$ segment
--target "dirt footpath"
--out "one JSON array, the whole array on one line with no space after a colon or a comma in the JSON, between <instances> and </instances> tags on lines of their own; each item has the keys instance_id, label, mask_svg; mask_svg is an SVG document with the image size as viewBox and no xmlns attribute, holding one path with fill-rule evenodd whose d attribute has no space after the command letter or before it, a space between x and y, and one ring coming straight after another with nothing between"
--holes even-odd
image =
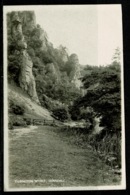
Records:
<instances>
[{"instance_id":1,"label":"dirt footpath","mask_svg":"<svg viewBox=\"0 0 130 195\"><path fill-rule=\"evenodd\" d=\"M90 148L82 148L75 145L69 142L69 137L67 141L64 139L53 129L57 127L42 126L38 126L40 127L30 130L19 133L20 129L10 131L9 154L9 168L10 172L9 179L10 187L47 187L84 186L114 185L119 185L119 177L113 174L110 168L106 165L94 154Z\"/></svg>"}]
</instances>

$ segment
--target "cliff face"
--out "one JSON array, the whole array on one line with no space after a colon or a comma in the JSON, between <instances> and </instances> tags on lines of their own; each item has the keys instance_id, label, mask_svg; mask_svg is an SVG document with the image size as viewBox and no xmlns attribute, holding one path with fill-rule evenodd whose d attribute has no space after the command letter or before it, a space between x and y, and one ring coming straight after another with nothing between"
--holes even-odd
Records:
<instances>
[{"instance_id":1,"label":"cliff face","mask_svg":"<svg viewBox=\"0 0 130 195\"><path fill-rule=\"evenodd\" d=\"M20 70L19 79L18 77L20 87L27 92L30 96L35 102L39 103L39 101L36 90L36 86L34 77L32 72L32 68L33 64L31 59L28 53L27 52L27 44L24 37L22 29L22 21L23 21L25 25L25 19L29 17L25 17L26 15L27 14L23 14L16 12L15 11L12 15L11 24L11 29L12 33L11 33L13 41L16 43L15 47L17 51L18 53L19 51L19 59L17 59L20 63ZM32 26L32 29L35 24L35 21Z\"/></svg>"},{"instance_id":2,"label":"cliff face","mask_svg":"<svg viewBox=\"0 0 130 195\"><path fill-rule=\"evenodd\" d=\"M21 53L21 69L19 77L19 81L20 87L28 93L32 99L38 103L39 103L39 102L36 90L36 86L34 77L32 73L32 64L33 66L31 59L26 51L27 50L23 50Z\"/></svg>"}]
</instances>

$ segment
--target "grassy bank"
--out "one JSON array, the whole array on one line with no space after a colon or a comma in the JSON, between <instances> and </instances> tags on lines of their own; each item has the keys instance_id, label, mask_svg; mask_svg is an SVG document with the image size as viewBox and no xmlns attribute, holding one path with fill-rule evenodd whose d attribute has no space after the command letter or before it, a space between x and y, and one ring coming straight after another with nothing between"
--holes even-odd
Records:
<instances>
[{"instance_id":1,"label":"grassy bank","mask_svg":"<svg viewBox=\"0 0 130 195\"><path fill-rule=\"evenodd\" d=\"M86 129L85 128L69 127L63 127L59 130L60 129L55 129L58 134L62 136L64 133L64 138L67 142L69 136L69 142L73 143L78 146L84 148L88 147L89 146L98 156L100 158L113 169L118 169L118 174L120 174L119 170L121 167L121 137L120 137L115 134L111 136L110 135L106 135L102 138L101 139L100 134L96 134L86 133Z\"/></svg>"}]
</instances>

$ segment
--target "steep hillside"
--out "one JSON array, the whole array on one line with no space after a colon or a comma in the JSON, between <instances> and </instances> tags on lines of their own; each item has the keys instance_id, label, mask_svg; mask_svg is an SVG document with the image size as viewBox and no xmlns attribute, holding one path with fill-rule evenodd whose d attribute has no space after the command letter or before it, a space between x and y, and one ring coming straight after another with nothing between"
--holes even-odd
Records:
<instances>
[{"instance_id":1,"label":"steep hillside","mask_svg":"<svg viewBox=\"0 0 130 195\"><path fill-rule=\"evenodd\" d=\"M52 43L48 41L47 33L36 23L36 19L34 11L23 11L21 12L12 12L7 14L8 38L8 80L10 84L13 80L17 85L19 87L29 95L32 100L44 107L45 103L44 98L45 95L53 100L57 100L63 103L68 104L76 98L80 93L81 81L79 80L80 76L80 66L77 54L71 54L69 57L66 47L61 45L57 48L54 48Z\"/></svg>"},{"instance_id":2,"label":"steep hillside","mask_svg":"<svg viewBox=\"0 0 130 195\"><path fill-rule=\"evenodd\" d=\"M25 93L18 87L14 85L9 85L8 90L8 99L9 103L12 102L16 104L14 105L19 105L25 109L25 112L23 117L32 118L39 118L44 119L51 120L53 119L50 112L46 109L37 104L35 101L32 101L29 96Z\"/></svg>"}]
</instances>

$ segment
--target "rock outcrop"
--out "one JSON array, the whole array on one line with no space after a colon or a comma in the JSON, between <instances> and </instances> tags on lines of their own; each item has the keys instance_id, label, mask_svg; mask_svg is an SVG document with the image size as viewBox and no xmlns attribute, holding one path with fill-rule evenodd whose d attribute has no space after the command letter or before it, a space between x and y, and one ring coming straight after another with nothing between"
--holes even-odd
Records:
<instances>
[{"instance_id":1,"label":"rock outcrop","mask_svg":"<svg viewBox=\"0 0 130 195\"><path fill-rule=\"evenodd\" d=\"M69 76L71 83L74 83L77 88L80 88L81 87L81 83L80 78L81 77L80 72L80 66L78 56L75 54L71 54L69 57L69 59L67 63L68 67L69 65L69 69L70 73L69 71Z\"/></svg>"},{"instance_id":2,"label":"rock outcrop","mask_svg":"<svg viewBox=\"0 0 130 195\"><path fill-rule=\"evenodd\" d=\"M26 12L22 14L21 12L14 12L12 15L12 25L11 23L12 29L12 38L14 42L15 40L16 46L16 51L17 49L20 54L19 55L20 68L19 81L19 83L20 87L28 93L32 99L33 100L38 103L39 103L39 101L36 90L35 81L32 71L33 64L31 59L28 53L27 52L27 44L24 37L22 29L22 21L25 26L25 19L28 19L28 16L26 16ZM32 27L31 25L32 29L35 24L34 16L32 20L32 22L33 21L34 21ZM31 15L33 15L32 13Z\"/></svg>"},{"instance_id":3,"label":"rock outcrop","mask_svg":"<svg viewBox=\"0 0 130 195\"><path fill-rule=\"evenodd\" d=\"M46 76L47 76L52 80L54 80L52 81L56 83L60 82L60 75L59 77L60 74L58 69L56 69L56 67L53 63L50 63L46 64L45 71L46 69Z\"/></svg>"},{"instance_id":4,"label":"rock outcrop","mask_svg":"<svg viewBox=\"0 0 130 195\"><path fill-rule=\"evenodd\" d=\"M94 129L93 134L98 134L102 131L104 127L101 127L100 125L101 117L94 117L94 121L95 125L94 123Z\"/></svg>"}]
</instances>

